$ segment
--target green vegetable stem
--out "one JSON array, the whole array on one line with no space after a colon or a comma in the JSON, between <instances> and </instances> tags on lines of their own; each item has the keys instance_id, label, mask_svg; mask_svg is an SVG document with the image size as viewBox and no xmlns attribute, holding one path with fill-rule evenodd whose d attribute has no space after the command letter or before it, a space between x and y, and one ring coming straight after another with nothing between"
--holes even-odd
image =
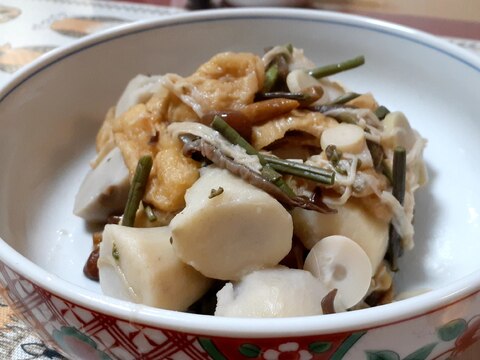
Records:
<instances>
[{"instance_id":1,"label":"green vegetable stem","mask_svg":"<svg viewBox=\"0 0 480 360\"><path fill-rule=\"evenodd\" d=\"M132 227L134 226L135 218L137 210L145 192L146 186L153 163L153 158L149 155L141 157L137 164L136 170L130 188L126 204L122 221L122 225Z\"/></svg>"},{"instance_id":2,"label":"green vegetable stem","mask_svg":"<svg viewBox=\"0 0 480 360\"><path fill-rule=\"evenodd\" d=\"M284 183L280 173L284 173L297 176L325 184L330 185L334 184L334 172L323 169L278 158L261 154L222 119L219 117L215 117L211 126L225 137L229 141L244 148L249 155L257 155L264 169L261 174L268 180L274 183L286 192L290 194L294 194L292 190L287 187Z\"/></svg>"},{"instance_id":3,"label":"green vegetable stem","mask_svg":"<svg viewBox=\"0 0 480 360\"><path fill-rule=\"evenodd\" d=\"M319 79L328 76L332 75L348 70L355 68L364 64L365 60L364 56L359 56L352 59L347 60L343 62L328 65L319 67L313 69L308 72L312 77Z\"/></svg>"},{"instance_id":4,"label":"green vegetable stem","mask_svg":"<svg viewBox=\"0 0 480 360\"><path fill-rule=\"evenodd\" d=\"M327 105L339 105L344 104L360 96L360 94L353 92L348 92L340 96L334 100L330 103Z\"/></svg>"},{"instance_id":5,"label":"green vegetable stem","mask_svg":"<svg viewBox=\"0 0 480 360\"><path fill-rule=\"evenodd\" d=\"M264 169L267 167L267 163L263 155L259 153L256 149L238 134L238 132L229 125L219 116L215 116L211 124L211 127L223 135L227 140L233 144L239 145L246 150L247 154L252 155L258 156L260 162ZM269 168L263 171L266 171L265 175L262 171L262 176L264 176L267 180L272 182L280 188L286 194L291 197L295 196L294 192L283 179L281 175L276 172L273 168Z\"/></svg>"},{"instance_id":6,"label":"green vegetable stem","mask_svg":"<svg viewBox=\"0 0 480 360\"><path fill-rule=\"evenodd\" d=\"M406 177L406 150L401 147L397 147L394 151L392 175L392 195L398 200L401 205L403 205L405 195ZM390 224L389 233L389 241L386 256L385 256L390 265L392 271L398 271L398 258L403 254L402 239L392 224Z\"/></svg>"}]
</instances>

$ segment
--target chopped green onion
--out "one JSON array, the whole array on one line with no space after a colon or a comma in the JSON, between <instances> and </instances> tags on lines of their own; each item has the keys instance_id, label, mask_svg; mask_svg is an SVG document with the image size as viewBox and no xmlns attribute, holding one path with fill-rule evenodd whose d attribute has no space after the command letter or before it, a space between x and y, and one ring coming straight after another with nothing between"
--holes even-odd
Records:
<instances>
[{"instance_id":1,"label":"chopped green onion","mask_svg":"<svg viewBox=\"0 0 480 360\"><path fill-rule=\"evenodd\" d=\"M130 188L126 204L122 221L122 225L132 227L134 226L135 218L137 210L145 192L146 186L153 163L152 157L148 155L140 158L137 164L136 170Z\"/></svg>"},{"instance_id":2,"label":"chopped green onion","mask_svg":"<svg viewBox=\"0 0 480 360\"><path fill-rule=\"evenodd\" d=\"M313 69L308 72L311 76L318 79L351 69L355 68L364 64L365 60L364 56L358 56L358 57L338 63L324 66Z\"/></svg>"}]
</instances>

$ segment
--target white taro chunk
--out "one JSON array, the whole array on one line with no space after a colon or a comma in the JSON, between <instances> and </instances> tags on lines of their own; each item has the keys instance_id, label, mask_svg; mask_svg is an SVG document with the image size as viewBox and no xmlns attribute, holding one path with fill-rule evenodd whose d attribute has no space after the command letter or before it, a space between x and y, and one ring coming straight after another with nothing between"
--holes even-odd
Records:
<instances>
[{"instance_id":1,"label":"white taro chunk","mask_svg":"<svg viewBox=\"0 0 480 360\"><path fill-rule=\"evenodd\" d=\"M371 284L372 272L372 267L369 258L363 249L356 243L352 240L344 236L334 235L325 238L316 243L309 253L305 261L304 269L310 272L324 284L329 289L336 288L338 299L345 308L349 308L355 305L361 301L367 293Z\"/></svg>"},{"instance_id":2,"label":"white taro chunk","mask_svg":"<svg viewBox=\"0 0 480 360\"><path fill-rule=\"evenodd\" d=\"M116 225L106 225L103 234L103 239L100 245L100 254L98 262L100 284L104 294L124 300L170 310L184 311L207 291L213 281L205 277L194 269L178 259L171 245L170 240L171 233L168 227L150 228L135 228Z\"/></svg>"},{"instance_id":3,"label":"white taro chunk","mask_svg":"<svg viewBox=\"0 0 480 360\"><path fill-rule=\"evenodd\" d=\"M225 170L210 166L201 170L201 176L187 192L185 197L186 207L171 221L170 226L172 230L173 246L178 256L185 262L195 268L207 277L225 280L238 280L245 274L257 269L277 265L291 250L293 227L291 216L278 201L263 191L256 188ZM212 192L217 196L211 196Z\"/></svg>"},{"instance_id":4,"label":"white taro chunk","mask_svg":"<svg viewBox=\"0 0 480 360\"><path fill-rule=\"evenodd\" d=\"M116 147L111 150L99 164L86 175L75 198L74 213L88 221L99 222L105 221L110 215L123 212L124 207L128 196L129 186L129 172L124 162L120 149Z\"/></svg>"},{"instance_id":5,"label":"white taro chunk","mask_svg":"<svg viewBox=\"0 0 480 360\"><path fill-rule=\"evenodd\" d=\"M345 205L338 208L337 214L324 214L312 211L297 208L293 210L292 215L295 228L295 233L305 246L306 248L311 249L321 239L331 235L343 235L353 240L363 249L370 259L372 267L375 271L383 259L387 248L388 240L388 231L389 223L375 217L363 208L361 204L355 199L350 199Z\"/></svg>"},{"instance_id":6,"label":"white taro chunk","mask_svg":"<svg viewBox=\"0 0 480 360\"><path fill-rule=\"evenodd\" d=\"M258 270L245 276L237 283L227 283L217 294L217 305L215 313L216 316L263 318L287 317L317 315L322 313L321 300L327 295L328 291L319 280L314 277L310 272L297 269L291 269L281 266L273 268Z\"/></svg>"}]
</instances>

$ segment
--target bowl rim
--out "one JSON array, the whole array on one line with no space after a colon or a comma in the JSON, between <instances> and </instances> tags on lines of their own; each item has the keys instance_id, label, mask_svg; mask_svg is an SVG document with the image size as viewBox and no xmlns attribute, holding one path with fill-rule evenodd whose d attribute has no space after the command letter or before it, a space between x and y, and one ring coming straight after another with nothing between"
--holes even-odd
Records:
<instances>
[{"instance_id":1,"label":"bowl rim","mask_svg":"<svg viewBox=\"0 0 480 360\"><path fill-rule=\"evenodd\" d=\"M156 328L168 329L195 334L204 334L223 337L287 337L293 334L300 336L340 333L380 327L394 324L435 312L480 292L480 270L474 272L453 283L409 299L372 308L337 314L273 319L229 318L192 314L160 309L115 299L83 288L51 274L22 255L0 238L0 260L12 270L33 283L60 298L90 310L120 319ZM87 36L68 46L56 49L38 59L18 72L0 91L0 103L30 78L48 67L78 52L114 39L160 28L202 22L265 18L320 22L367 29L405 39L436 50L458 61L480 73L480 60L469 52L432 35L418 30L388 22L362 16L317 10L266 8L253 9L227 9L180 13L156 19L127 24L95 34Z\"/></svg>"}]
</instances>

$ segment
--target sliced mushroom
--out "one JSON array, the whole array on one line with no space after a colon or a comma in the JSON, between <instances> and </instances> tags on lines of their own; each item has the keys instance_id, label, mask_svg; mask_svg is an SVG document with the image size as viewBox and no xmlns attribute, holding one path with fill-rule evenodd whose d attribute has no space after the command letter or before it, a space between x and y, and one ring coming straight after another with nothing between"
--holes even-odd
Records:
<instances>
[{"instance_id":1,"label":"sliced mushroom","mask_svg":"<svg viewBox=\"0 0 480 360\"><path fill-rule=\"evenodd\" d=\"M293 93L299 93L303 90L307 88L319 86L319 81L313 77L308 74L308 72L303 69L295 69L288 74L286 81L289 91Z\"/></svg>"},{"instance_id":2,"label":"sliced mushroom","mask_svg":"<svg viewBox=\"0 0 480 360\"><path fill-rule=\"evenodd\" d=\"M150 228L135 228L116 225L106 225L103 235L103 240L100 245L100 253L98 264L101 288L104 294L117 298L147 305L166 309L184 311L204 294L212 284L212 280L205 277L191 267L179 260L174 251L170 242L171 231L168 227Z\"/></svg>"},{"instance_id":3,"label":"sliced mushroom","mask_svg":"<svg viewBox=\"0 0 480 360\"><path fill-rule=\"evenodd\" d=\"M186 206L184 210L174 217L170 224L172 231L173 245L177 254L183 261L192 266L206 276L224 280L237 280L247 273L257 269L276 265L287 255L291 248L293 228L291 216L278 201L263 191L222 169L210 166L201 170L201 178L185 193Z\"/></svg>"},{"instance_id":4,"label":"sliced mushroom","mask_svg":"<svg viewBox=\"0 0 480 360\"><path fill-rule=\"evenodd\" d=\"M355 305L363 299L369 289L372 277L372 266L369 258L363 249L354 241L344 236L336 235L325 237L316 243L309 253L305 261L304 270L310 271L317 278L329 289L338 289L337 298L345 308L349 308Z\"/></svg>"},{"instance_id":5,"label":"sliced mushroom","mask_svg":"<svg viewBox=\"0 0 480 360\"><path fill-rule=\"evenodd\" d=\"M402 112L398 112L398 111L387 114L383 121L384 130L382 138L382 143L389 147L394 148L398 146L404 147L408 152L412 147L415 142L416 138L410 125L408 120Z\"/></svg>"},{"instance_id":6,"label":"sliced mushroom","mask_svg":"<svg viewBox=\"0 0 480 360\"><path fill-rule=\"evenodd\" d=\"M237 283L227 283L217 294L217 305L215 313L216 316L271 318L315 315L322 314L321 300L327 295L328 291L310 272L306 271L279 266L274 268L255 271L245 276Z\"/></svg>"},{"instance_id":7,"label":"sliced mushroom","mask_svg":"<svg viewBox=\"0 0 480 360\"><path fill-rule=\"evenodd\" d=\"M425 164L421 155L426 142L414 129L412 129L406 116L400 111L388 113L383 121L384 129L381 141L382 145L388 148L393 149L398 146L405 148L413 162L409 164L411 176L414 177L409 181L420 186L425 185L428 180L428 175Z\"/></svg>"},{"instance_id":8,"label":"sliced mushroom","mask_svg":"<svg viewBox=\"0 0 480 360\"><path fill-rule=\"evenodd\" d=\"M332 235L342 235L351 239L361 246L368 256L370 258L372 269L376 270L383 259L387 248L389 221L384 219L380 219L375 217L369 212L365 210L359 200L352 198L343 206L337 208L337 214L323 214L316 212L299 209L293 209L292 216L294 224L295 234L302 242L306 248L310 249L323 238Z\"/></svg>"},{"instance_id":9,"label":"sliced mushroom","mask_svg":"<svg viewBox=\"0 0 480 360\"><path fill-rule=\"evenodd\" d=\"M74 213L88 221L97 222L105 222L109 215L121 213L123 210L127 199L129 188L129 171L125 164L119 148L115 147L110 152L98 165L96 168L90 170L81 185L75 199L74 209Z\"/></svg>"},{"instance_id":10,"label":"sliced mushroom","mask_svg":"<svg viewBox=\"0 0 480 360\"><path fill-rule=\"evenodd\" d=\"M321 145L324 150L330 145L334 145L340 151L354 154L362 152L362 150L366 148L366 143L364 131L361 127L351 124L341 123L337 126L331 127L324 130L321 136Z\"/></svg>"},{"instance_id":11,"label":"sliced mushroom","mask_svg":"<svg viewBox=\"0 0 480 360\"><path fill-rule=\"evenodd\" d=\"M130 80L124 91L117 102L115 110L115 116L117 117L121 115L134 105L141 103L146 103L154 93L158 91L162 86L162 76L148 76L140 74Z\"/></svg>"},{"instance_id":12,"label":"sliced mushroom","mask_svg":"<svg viewBox=\"0 0 480 360\"><path fill-rule=\"evenodd\" d=\"M342 86L335 82L331 81L327 78L323 78L319 80L313 77L304 69L297 69L290 71L286 79L287 86L290 92L294 93L303 92L305 89L313 87L321 87L323 91L323 94L321 98L314 103L316 104L325 104L330 102L337 98L345 93L345 91Z\"/></svg>"}]
</instances>

